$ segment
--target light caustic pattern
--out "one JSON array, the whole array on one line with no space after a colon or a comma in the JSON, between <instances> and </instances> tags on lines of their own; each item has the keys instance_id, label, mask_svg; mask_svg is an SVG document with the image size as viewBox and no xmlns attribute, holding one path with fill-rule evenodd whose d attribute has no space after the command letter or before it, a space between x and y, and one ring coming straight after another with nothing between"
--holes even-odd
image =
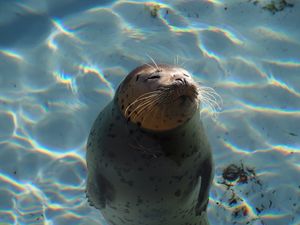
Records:
<instances>
[{"instance_id":1,"label":"light caustic pattern","mask_svg":"<svg viewBox=\"0 0 300 225\"><path fill-rule=\"evenodd\" d=\"M85 146L90 127L100 110L112 99L117 86L128 72L142 63L149 62L148 54L158 62L180 64L193 74L196 80L216 90L223 100L222 110L214 118L204 104L202 117L212 146L216 168L208 212L211 224L300 224L299 188L300 166L300 45L299 16L300 4L296 2L293 6L275 13L264 10L260 0L257 5L250 1L193 0L159 1L77 1L28 1L0 2L0 128L0 224L92 224L106 224L98 211L88 206L84 192L86 175ZM242 164L249 176L247 182L224 181L223 171L229 164Z\"/></svg>"}]
</instances>

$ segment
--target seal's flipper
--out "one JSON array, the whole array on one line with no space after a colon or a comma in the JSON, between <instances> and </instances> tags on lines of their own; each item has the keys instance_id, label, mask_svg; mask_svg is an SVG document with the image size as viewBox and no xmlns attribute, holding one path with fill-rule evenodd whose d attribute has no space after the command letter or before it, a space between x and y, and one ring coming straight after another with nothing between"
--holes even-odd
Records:
<instances>
[{"instance_id":1,"label":"seal's flipper","mask_svg":"<svg viewBox=\"0 0 300 225\"><path fill-rule=\"evenodd\" d=\"M89 176L87 182L86 195L91 206L93 206L98 209L102 209L106 207L107 201L111 201L113 196L113 190L111 186L107 180L100 174L95 175L97 176Z\"/></svg>"},{"instance_id":2,"label":"seal's flipper","mask_svg":"<svg viewBox=\"0 0 300 225\"><path fill-rule=\"evenodd\" d=\"M212 178L212 163L211 159L207 159L202 165L198 173L201 178L201 187L199 193L197 206L196 204L196 213L197 215L201 215L202 212L206 210L209 201L208 198L209 194L209 190Z\"/></svg>"}]
</instances>

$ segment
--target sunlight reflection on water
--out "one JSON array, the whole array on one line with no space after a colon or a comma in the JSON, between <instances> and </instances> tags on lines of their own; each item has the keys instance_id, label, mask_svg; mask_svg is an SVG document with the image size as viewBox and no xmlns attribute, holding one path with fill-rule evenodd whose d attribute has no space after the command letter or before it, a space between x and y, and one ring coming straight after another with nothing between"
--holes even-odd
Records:
<instances>
[{"instance_id":1,"label":"sunlight reflection on water","mask_svg":"<svg viewBox=\"0 0 300 225\"><path fill-rule=\"evenodd\" d=\"M148 54L160 63L181 64L206 86L213 87L222 97L224 104L216 119L212 120L208 110L204 110L203 120L213 149L216 171L210 198L208 213L211 224L283 224L300 224L299 190L300 160L300 85L299 30L297 26L300 22L299 4L295 3L294 7L273 14L248 1L219 1L215 0L167 1L80 1L74 0L69 2L28 0L22 1L0 2L0 72L0 155L0 224L106 224L98 211L88 206L84 192L86 175L85 152L86 139L90 128L99 111L111 100L118 85L127 73L138 65L149 61ZM254 170L261 184L250 181L246 184L234 184L230 189L222 183L222 171L228 164L241 162ZM235 204L231 204L233 192L237 200Z\"/></svg>"}]
</instances>

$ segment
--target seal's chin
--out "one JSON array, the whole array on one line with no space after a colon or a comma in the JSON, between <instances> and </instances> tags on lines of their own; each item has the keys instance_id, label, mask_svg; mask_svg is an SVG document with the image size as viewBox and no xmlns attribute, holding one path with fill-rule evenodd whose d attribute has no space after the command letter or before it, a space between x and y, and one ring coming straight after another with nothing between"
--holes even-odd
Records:
<instances>
[{"instance_id":1,"label":"seal's chin","mask_svg":"<svg viewBox=\"0 0 300 225\"><path fill-rule=\"evenodd\" d=\"M196 99L195 99L192 97L187 95L183 95L179 97L178 96L177 101L178 101L180 105L185 105L194 104L196 103Z\"/></svg>"}]
</instances>

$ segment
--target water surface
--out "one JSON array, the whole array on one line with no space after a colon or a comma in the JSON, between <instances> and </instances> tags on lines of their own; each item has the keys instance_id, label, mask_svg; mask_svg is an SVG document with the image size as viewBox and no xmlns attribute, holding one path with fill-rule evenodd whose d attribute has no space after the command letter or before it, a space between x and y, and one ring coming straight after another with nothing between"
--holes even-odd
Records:
<instances>
[{"instance_id":1,"label":"water surface","mask_svg":"<svg viewBox=\"0 0 300 225\"><path fill-rule=\"evenodd\" d=\"M293 4L272 8L269 1L174 0L156 1L70 0L66 1L48 0L0 1L0 200L0 224L106 225L98 211L88 206L84 193L86 176L85 151L86 140L91 126L99 111L111 100L118 85L127 73L139 65L150 61L148 55L161 63L179 64L192 73L195 78L206 86L212 87L222 96L223 106L214 119L204 104L202 116L213 151L216 171L210 198L208 213L212 225L251 224L280 225L300 223L300 36L300 2L289 0ZM237 164L246 171L247 182L236 181L229 183L222 178L223 170L232 163Z\"/></svg>"}]
</instances>

